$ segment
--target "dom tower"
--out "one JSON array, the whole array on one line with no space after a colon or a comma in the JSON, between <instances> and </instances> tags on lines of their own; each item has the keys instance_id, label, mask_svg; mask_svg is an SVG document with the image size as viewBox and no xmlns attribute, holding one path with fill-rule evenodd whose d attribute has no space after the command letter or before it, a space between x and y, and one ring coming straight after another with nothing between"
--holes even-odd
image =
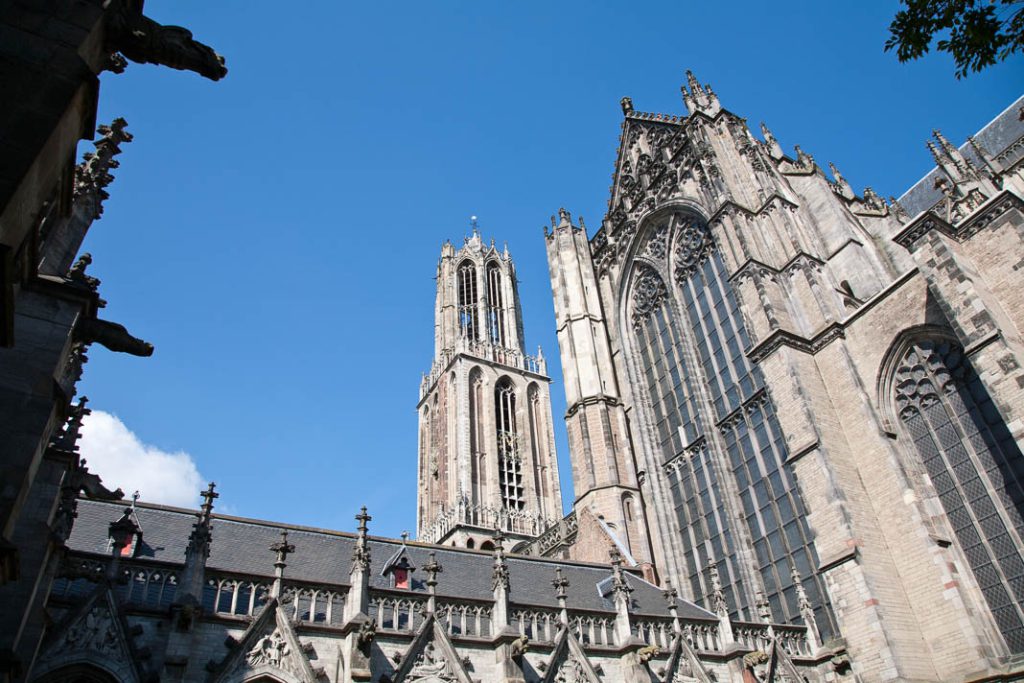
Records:
<instances>
[{"instance_id":1,"label":"dom tower","mask_svg":"<svg viewBox=\"0 0 1024 683\"><path fill-rule=\"evenodd\" d=\"M443 245L438 266L435 317L435 358L430 372L422 381L419 404L418 508L417 513L418 537L424 541L469 547L487 546L496 527L514 540L531 540L563 515L552 425L549 386L545 362L539 350L536 358L525 354L522 318L514 265L507 248L499 252L492 242L485 246L474 224L473 233L458 251L449 241Z\"/></svg>"}]
</instances>

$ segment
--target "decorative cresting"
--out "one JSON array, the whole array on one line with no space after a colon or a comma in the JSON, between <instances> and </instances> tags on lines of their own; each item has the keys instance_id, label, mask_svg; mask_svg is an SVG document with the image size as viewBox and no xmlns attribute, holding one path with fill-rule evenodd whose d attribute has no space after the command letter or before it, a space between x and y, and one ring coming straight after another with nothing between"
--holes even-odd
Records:
<instances>
[{"instance_id":1,"label":"decorative cresting","mask_svg":"<svg viewBox=\"0 0 1024 683\"><path fill-rule=\"evenodd\" d=\"M900 420L921 460L999 630L1012 654L1024 652L1024 503L1024 457L985 387L956 343L948 340L924 339L910 345L896 371L893 392Z\"/></svg>"},{"instance_id":2,"label":"decorative cresting","mask_svg":"<svg viewBox=\"0 0 1024 683\"><path fill-rule=\"evenodd\" d=\"M652 313L662 305L668 292L663 280L653 269L648 266L643 265L638 268L632 289L633 295L633 303L632 322L634 329L640 329Z\"/></svg>"},{"instance_id":3,"label":"decorative cresting","mask_svg":"<svg viewBox=\"0 0 1024 683\"><path fill-rule=\"evenodd\" d=\"M714 248L714 242L711 237L708 226L701 220L693 216L677 214L672 217L676 224L676 231L674 251L674 277L682 285L690 276L694 270L703 264Z\"/></svg>"},{"instance_id":4,"label":"decorative cresting","mask_svg":"<svg viewBox=\"0 0 1024 683\"><path fill-rule=\"evenodd\" d=\"M942 396L956 390L954 380L963 381L965 376L965 369L962 352L959 347L948 342L940 342L929 340L914 344L904 357L896 373L895 387L897 410L901 420L905 421L925 408L941 400Z\"/></svg>"}]
</instances>

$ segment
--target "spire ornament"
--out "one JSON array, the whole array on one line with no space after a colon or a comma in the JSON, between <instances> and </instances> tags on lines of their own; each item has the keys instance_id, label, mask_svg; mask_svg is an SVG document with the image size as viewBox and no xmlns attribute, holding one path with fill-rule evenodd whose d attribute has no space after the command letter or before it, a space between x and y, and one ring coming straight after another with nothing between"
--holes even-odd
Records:
<instances>
[{"instance_id":1,"label":"spire ornament","mask_svg":"<svg viewBox=\"0 0 1024 683\"><path fill-rule=\"evenodd\" d=\"M367 512L367 507L362 505L360 513L354 517L360 523L357 528L358 534L352 557L352 572L361 571L365 572L369 569L371 557L367 536L368 528L367 522L372 521L372 517Z\"/></svg>"},{"instance_id":2,"label":"spire ornament","mask_svg":"<svg viewBox=\"0 0 1024 683\"><path fill-rule=\"evenodd\" d=\"M286 560L288 555L295 552L295 545L288 543L288 534L287 530L281 530L281 541L271 545L269 549L277 555L274 563L275 571L275 577L271 593L271 597L280 598L282 594L282 583L284 575L284 571L287 565Z\"/></svg>"},{"instance_id":3,"label":"spire ornament","mask_svg":"<svg viewBox=\"0 0 1024 683\"><path fill-rule=\"evenodd\" d=\"M563 576L562 567L556 567L555 572L555 577L551 584L555 589L556 595L559 606L559 619L562 624L568 624L567 605L567 590L570 585L569 580Z\"/></svg>"}]
</instances>

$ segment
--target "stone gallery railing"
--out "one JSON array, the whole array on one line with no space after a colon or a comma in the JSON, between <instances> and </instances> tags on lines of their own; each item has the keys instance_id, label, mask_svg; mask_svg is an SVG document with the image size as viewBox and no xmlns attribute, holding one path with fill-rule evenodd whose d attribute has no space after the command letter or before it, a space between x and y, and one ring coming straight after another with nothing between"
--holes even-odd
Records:
<instances>
[{"instance_id":1,"label":"stone gallery railing","mask_svg":"<svg viewBox=\"0 0 1024 683\"><path fill-rule=\"evenodd\" d=\"M437 604L436 613L438 620L445 625L448 634L452 636L466 636L489 637L493 634L492 615L492 608L490 604L458 601L444 601Z\"/></svg>"},{"instance_id":2,"label":"stone gallery railing","mask_svg":"<svg viewBox=\"0 0 1024 683\"><path fill-rule=\"evenodd\" d=\"M554 523L550 520L546 520L528 511L511 510L470 504L462 498L455 508L441 513L430 526L420 532L419 540L429 543L437 543L450 531L457 526L466 525L488 530L500 528L503 532L515 534L537 536Z\"/></svg>"},{"instance_id":3,"label":"stone gallery railing","mask_svg":"<svg viewBox=\"0 0 1024 683\"><path fill-rule=\"evenodd\" d=\"M427 602L426 596L397 591L391 592L371 591L369 602L369 616L375 620L377 631L415 631L425 618Z\"/></svg>"},{"instance_id":4,"label":"stone gallery railing","mask_svg":"<svg viewBox=\"0 0 1024 683\"><path fill-rule=\"evenodd\" d=\"M453 358L459 354L464 354L484 360L541 375L546 375L546 360L542 355L532 356L515 349L507 348L486 342L482 342L459 339L453 347L443 350L433 364L429 373L425 374L422 380L420 396L422 398L448 366Z\"/></svg>"}]
</instances>

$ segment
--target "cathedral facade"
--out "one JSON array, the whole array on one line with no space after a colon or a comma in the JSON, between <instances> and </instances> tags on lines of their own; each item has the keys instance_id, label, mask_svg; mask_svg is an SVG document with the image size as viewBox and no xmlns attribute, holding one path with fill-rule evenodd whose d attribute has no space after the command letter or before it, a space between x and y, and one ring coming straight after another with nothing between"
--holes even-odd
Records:
<instances>
[{"instance_id":1,"label":"cathedral facade","mask_svg":"<svg viewBox=\"0 0 1024 683\"><path fill-rule=\"evenodd\" d=\"M634 556L653 560L659 578L707 609L711 585L721 583L731 618L795 622L809 606L822 641L847 644L856 672L866 680L960 680L1001 670L1024 652L1024 457L1024 369L1022 276L1024 109L1020 100L959 148L936 132L929 146L937 167L899 199L887 202L867 187L859 196L832 164L830 177L800 148L790 157L763 123L761 140L692 75L682 93L689 116L641 113L623 98L624 118L608 213L592 235L564 209L545 230L568 405L567 421L576 495L574 514L597 517Z\"/></svg>"},{"instance_id":2,"label":"cathedral facade","mask_svg":"<svg viewBox=\"0 0 1024 683\"><path fill-rule=\"evenodd\" d=\"M212 483L197 511L126 501L87 471L75 445L88 408L72 401L90 344L146 357L153 347L97 313L104 306L80 243L102 207L120 146L132 140L121 119L101 128L95 151L73 166L75 142L92 134L98 73L123 69L125 57L222 78L224 59L179 27L163 27L142 14L142 2L83 0L77 3L40 2L0 17L18 40L3 43L1 73L20 88L45 88L46 116L19 101L9 120L21 141L6 158L0 194L0 475L0 679L5 683L301 683L381 682L624 683L1020 680L1024 647L1024 358L1021 242L1024 226L1024 99L958 148L938 133L929 145L937 167L898 200L853 190L834 166L827 174L801 149L788 156L764 125L759 139L692 76L683 91L686 116L642 113L627 99L608 212L593 235L563 209L545 232L568 409L566 415L575 499L563 516L545 359L527 354L513 260L474 232L459 249L446 242L438 262L434 360L418 391L418 540L372 537L365 507L352 533L218 515ZM50 58L68 73L45 71Z\"/></svg>"}]
</instances>

